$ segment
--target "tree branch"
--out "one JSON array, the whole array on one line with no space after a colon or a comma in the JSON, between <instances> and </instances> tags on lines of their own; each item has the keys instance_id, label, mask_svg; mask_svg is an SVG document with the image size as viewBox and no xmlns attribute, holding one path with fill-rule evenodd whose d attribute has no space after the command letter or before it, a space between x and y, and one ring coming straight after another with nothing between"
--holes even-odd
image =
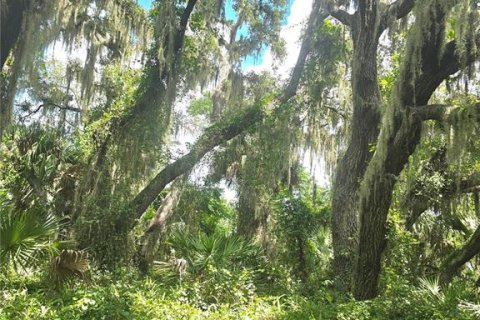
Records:
<instances>
[{"instance_id":1,"label":"tree branch","mask_svg":"<svg viewBox=\"0 0 480 320\"><path fill-rule=\"evenodd\" d=\"M475 232L469 239L462 247L457 249L449 255L442 265L442 271L440 277L442 284L448 284L453 278L460 268L467 262L480 252L480 226L478 226Z\"/></svg>"},{"instance_id":2,"label":"tree branch","mask_svg":"<svg viewBox=\"0 0 480 320\"><path fill-rule=\"evenodd\" d=\"M343 24L347 26L351 26L352 24L353 15L352 15L345 11L337 8L330 11L330 15L339 21Z\"/></svg>"},{"instance_id":3,"label":"tree branch","mask_svg":"<svg viewBox=\"0 0 480 320\"><path fill-rule=\"evenodd\" d=\"M240 27L243 23L243 15L241 15L232 27L230 34L230 41L229 45L231 46L235 43L236 39L237 33Z\"/></svg>"},{"instance_id":4,"label":"tree branch","mask_svg":"<svg viewBox=\"0 0 480 320\"><path fill-rule=\"evenodd\" d=\"M246 109L239 115L229 120L225 123L217 123L206 129L205 131L193 146L190 152L181 157L161 170L132 201L131 204L136 218L139 218L148 207L165 187L169 183L182 174L192 169L203 157L207 153L216 147L228 141L242 133L261 121L265 118L265 110L268 106L255 105ZM311 49L311 35L315 27L326 18L330 15L326 13L320 14L320 1L316 0L314 4L300 52L289 83L285 88L282 94L269 105L272 106L278 106L274 111L274 115L283 110L282 106L291 98L296 95L305 64L307 58Z\"/></svg>"},{"instance_id":5,"label":"tree branch","mask_svg":"<svg viewBox=\"0 0 480 320\"><path fill-rule=\"evenodd\" d=\"M189 0L187 5L182 14L180 21L179 29L178 30L175 41L174 50L175 54L178 54L179 52L183 47L185 36L186 31L189 19L198 0Z\"/></svg>"},{"instance_id":6,"label":"tree branch","mask_svg":"<svg viewBox=\"0 0 480 320\"><path fill-rule=\"evenodd\" d=\"M34 114L35 114L41 110L43 108L49 106L57 108L61 110L67 110L69 111L81 113L82 111L81 109L73 107L67 106L59 105L55 103L49 102L44 102L46 103L41 104L35 108L36 109L30 111L24 116L20 117L20 118L22 121ZM22 104L17 104L17 106L22 106Z\"/></svg>"},{"instance_id":7,"label":"tree branch","mask_svg":"<svg viewBox=\"0 0 480 320\"><path fill-rule=\"evenodd\" d=\"M391 21L402 18L409 14L413 8L417 0L398 0L388 6L385 11L381 18L380 27L380 33L384 31L388 26Z\"/></svg>"},{"instance_id":8,"label":"tree branch","mask_svg":"<svg viewBox=\"0 0 480 320\"><path fill-rule=\"evenodd\" d=\"M411 230L413 226L417 221L418 219L423 213L434 205L431 196L423 193L419 193L417 189L412 189L407 194L405 198L405 204L408 214L405 225L407 230ZM460 194L476 192L477 189L480 185L480 172L475 172L457 181L453 181L443 187L440 191L443 199L450 199L456 195Z\"/></svg>"},{"instance_id":9,"label":"tree branch","mask_svg":"<svg viewBox=\"0 0 480 320\"><path fill-rule=\"evenodd\" d=\"M196 142L191 151L172 163L168 165L156 175L140 193L136 196L132 202L136 218L139 218L158 195L165 187L169 183L185 172L191 170L202 157L208 152L219 145L226 142L235 137L263 119L264 117L264 109L260 106L254 106L247 109L237 117L230 120L224 124L216 124L206 129L205 133Z\"/></svg>"},{"instance_id":10,"label":"tree branch","mask_svg":"<svg viewBox=\"0 0 480 320\"><path fill-rule=\"evenodd\" d=\"M416 0L398 0L388 6L386 10L385 14L397 19L400 19L404 17L409 13L410 13L414 6L416 2Z\"/></svg>"},{"instance_id":11,"label":"tree branch","mask_svg":"<svg viewBox=\"0 0 480 320\"><path fill-rule=\"evenodd\" d=\"M305 33L305 37L302 43L298 58L295 66L292 72L289 84L286 87L280 100L285 101L296 95L296 91L299 85L301 77L307 58L311 51L312 41L312 36L316 27L328 17L329 13L322 12L321 7L321 1L316 0L313 5Z\"/></svg>"},{"instance_id":12,"label":"tree branch","mask_svg":"<svg viewBox=\"0 0 480 320\"><path fill-rule=\"evenodd\" d=\"M411 117L420 121L434 120L437 121L443 121L447 109L451 107L451 105L437 104L428 105L415 107L410 106L409 108L412 110Z\"/></svg>"},{"instance_id":13,"label":"tree branch","mask_svg":"<svg viewBox=\"0 0 480 320\"><path fill-rule=\"evenodd\" d=\"M437 104L415 107L409 107L413 110L411 116L418 119L422 121L431 120L450 123L454 121L459 112L467 112L469 113L465 116L470 119L475 118L476 121L480 121L480 102L466 109L453 106L449 105Z\"/></svg>"},{"instance_id":14,"label":"tree branch","mask_svg":"<svg viewBox=\"0 0 480 320\"><path fill-rule=\"evenodd\" d=\"M471 50L470 45L466 49L467 55L462 58L457 53L457 43L455 39L442 46L444 47L440 51L444 53L439 57L438 52L440 46L439 42L437 47L425 48L426 53L424 57L425 60L422 67L421 74L417 79L415 83L415 91L417 96L429 97L438 87L443 81L460 70L462 70L476 61L480 57L480 53L475 50ZM474 40L475 46L480 46L480 33L477 33Z\"/></svg>"}]
</instances>

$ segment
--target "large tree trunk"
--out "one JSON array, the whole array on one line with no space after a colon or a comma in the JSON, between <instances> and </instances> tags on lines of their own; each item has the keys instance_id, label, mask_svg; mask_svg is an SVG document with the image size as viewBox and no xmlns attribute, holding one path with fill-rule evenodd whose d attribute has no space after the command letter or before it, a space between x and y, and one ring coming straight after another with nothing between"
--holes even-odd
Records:
<instances>
[{"instance_id":1,"label":"large tree trunk","mask_svg":"<svg viewBox=\"0 0 480 320\"><path fill-rule=\"evenodd\" d=\"M356 235L358 230L357 201L357 191L362 177L371 158L370 144L374 144L378 136L380 95L378 86L377 61L378 32L377 27L377 14L376 5L371 9L364 12L358 11L353 17L351 28L352 37L354 41L354 47L352 63L352 78L353 114L351 128L351 135L347 150L338 164L337 171L333 185L332 210L332 229L334 256L334 270L338 276L337 283L340 289L347 290L349 289L354 252L356 245Z\"/></svg>"},{"instance_id":2,"label":"large tree trunk","mask_svg":"<svg viewBox=\"0 0 480 320\"><path fill-rule=\"evenodd\" d=\"M378 85L377 62L377 52L379 37L388 26L389 22L407 15L415 4L415 0L398 0L387 6L383 12L380 12L377 0L359 0L357 10L352 16L340 10L331 11L331 15L350 28L354 46L352 65L352 77L353 111L351 127L351 136L347 150L337 165L337 170L333 185L332 208L332 222L334 257L334 269L338 277L337 285L342 289L348 289L350 282L355 250L358 242L358 189L372 155L369 147L376 142L379 132L380 115L379 108L381 101Z\"/></svg>"},{"instance_id":3,"label":"large tree trunk","mask_svg":"<svg viewBox=\"0 0 480 320\"><path fill-rule=\"evenodd\" d=\"M0 70L1 72L8 57L19 40L30 1L28 0L0 0ZM15 88L18 76L11 76L8 82L0 84L0 141L6 128L11 123L12 115L12 102L13 104L12 88Z\"/></svg>"},{"instance_id":4,"label":"large tree trunk","mask_svg":"<svg viewBox=\"0 0 480 320\"><path fill-rule=\"evenodd\" d=\"M15 45L20 35L25 15L30 1L28 0L0 0L0 35L1 39L0 44L0 70L2 69L12 49Z\"/></svg>"},{"instance_id":5,"label":"large tree trunk","mask_svg":"<svg viewBox=\"0 0 480 320\"><path fill-rule=\"evenodd\" d=\"M392 98L390 109L386 111L381 133L375 154L368 167L360 190L359 210L360 214L360 232L353 281L353 294L355 298L361 300L373 298L378 294L378 281L381 268L381 258L385 246L386 224L396 178L404 167L420 140L421 126L421 121L411 116L416 105L420 106L426 104L432 94L444 79L458 70L460 66L458 58L455 54L455 42L450 43L443 47L446 10L450 9L438 0L432 0L421 4L430 7L421 9L411 33L407 46L404 64ZM426 30L425 25L431 26Z\"/></svg>"}]
</instances>

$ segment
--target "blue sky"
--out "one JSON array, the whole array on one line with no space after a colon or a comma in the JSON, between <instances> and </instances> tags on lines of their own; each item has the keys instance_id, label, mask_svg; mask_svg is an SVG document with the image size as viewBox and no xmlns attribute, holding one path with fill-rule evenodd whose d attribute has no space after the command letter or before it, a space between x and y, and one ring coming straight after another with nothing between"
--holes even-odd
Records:
<instances>
[{"instance_id":1,"label":"blue sky","mask_svg":"<svg viewBox=\"0 0 480 320\"><path fill-rule=\"evenodd\" d=\"M242 65L243 69L248 67L262 64L265 52L267 51L267 46L260 53L257 57L252 56L248 56L245 60ZM236 14L233 8L233 0L227 0L226 5L226 19L236 20ZM137 0L138 3L145 8L148 9L151 7L153 0ZM290 10L292 5L293 0L289 0L288 3L286 16L284 22L284 26L287 22L287 19L290 14ZM241 28L238 35L246 35L248 32L248 28Z\"/></svg>"},{"instance_id":2,"label":"blue sky","mask_svg":"<svg viewBox=\"0 0 480 320\"><path fill-rule=\"evenodd\" d=\"M150 9L151 5L153 1L154 0L137 0L138 3L142 6L147 9Z\"/></svg>"}]
</instances>

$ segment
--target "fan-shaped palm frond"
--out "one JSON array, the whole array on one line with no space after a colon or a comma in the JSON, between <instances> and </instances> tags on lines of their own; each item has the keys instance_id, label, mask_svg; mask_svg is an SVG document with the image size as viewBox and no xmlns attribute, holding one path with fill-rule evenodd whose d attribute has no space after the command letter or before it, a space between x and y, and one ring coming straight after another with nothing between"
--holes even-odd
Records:
<instances>
[{"instance_id":1,"label":"fan-shaped palm frond","mask_svg":"<svg viewBox=\"0 0 480 320\"><path fill-rule=\"evenodd\" d=\"M420 284L419 288L415 294L422 295L429 300L432 304L441 303L445 302L445 295L440 285L439 277L431 277L429 278L420 278Z\"/></svg>"},{"instance_id":2,"label":"fan-shaped palm frond","mask_svg":"<svg viewBox=\"0 0 480 320\"><path fill-rule=\"evenodd\" d=\"M60 254L52 259L50 267L50 276L55 287L60 287L66 284L71 283L75 279L85 279L86 273L89 268L89 262L87 253L83 251L73 250L63 250Z\"/></svg>"},{"instance_id":3,"label":"fan-shaped palm frond","mask_svg":"<svg viewBox=\"0 0 480 320\"><path fill-rule=\"evenodd\" d=\"M248 262L248 260L253 259L261 255L261 249L253 243L233 235L211 234L185 235L178 232L172 235L171 240L172 245L179 257L185 258L188 262L189 267L192 273L200 274L211 265L217 268L236 268Z\"/></svg>"},{"instance_id":4,"label":"fan-shaped palm frond","mask_svg":"<svg viewBox=\"0 0 480 320\"><path fill-rule=\"evenodd\" d=\"M24 269L33 262L35 261L38 254L55 251L55 246L51 239L55 234L58 228L58 224L56 218L52 215L38 214L16 213L6 207L2 208L7 210L0 213L0 258L3 266L9 266L11 263L17 271L19 267Z\"/></svg>"}]
</instances>

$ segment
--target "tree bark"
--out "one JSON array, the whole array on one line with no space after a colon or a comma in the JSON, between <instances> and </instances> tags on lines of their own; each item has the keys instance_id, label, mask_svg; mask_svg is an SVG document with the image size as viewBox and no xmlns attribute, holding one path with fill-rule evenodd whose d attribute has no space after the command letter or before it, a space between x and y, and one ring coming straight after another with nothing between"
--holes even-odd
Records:
<instances>
[{"instance_id":1,"label":"tree bark","mask_svg":"<svg viewBox=\"0 0 480 320\"><path fill-rule=\"evenodd\" d=\"M370 145L374 143L378 137L380 116L379 112L380 96L378 85L377 62L378 33L377 24L378 14L375 0L371 10L357 11L353 17L353 22L351 26L351 30L354 46L352 62L352 79L353 111L350 140L345 153L337 165L337 170L333 185L332 208L332 235L334 254L333 267L337 276L337 287L342 290L348 290L350 285L351 273L353 262L354 251L356 247L358 227L357 204L357 192L360 181L372 156Z\"/></svg>"},{"instance_id":2,"label":"tree bark","mask_svg":"<svg viewBox=\"0 0 480 320\"><path fill-rule=\"evenodd\" d=\"M255 235L259 234L260 221L256 211L257 210L255 201L255 191L253 186L245 185L247 186L241 186L239 191L238 208L238 213L237 228L236 232L238 235L247 239L254 239Z\"/></svg>"},{"instance_id":3,"label":"tree bark","mask_svg":"<svg viewBox=\"0 0 480 320\"><path fill-rule=\"evenodd\" d=\"M356 299L363 300L375 297L378 293L378 281L381 268L381 258L386 242L386 224L396 178L404 167L420 140L421 122L410 117L415 105L425 105L435 90L445 78L459 70L460 66L459 60L455 53L455 41L443 46L446 13L450 8L438 0L432 0L425 4L429 6L429 10L421 10L422 14L416 17L416 21L407 44L404 65L395 88L391 106L392 110L386 112L385 117L376 151L367 169L360 191L360 226L359 243L357 251L353 281L353 294ZM420 42L417 37L419 32L423 36ZM427 30L423 29L425 25L432 26Z\"/></svg>"},{"instance_id":4,"label":"tree bark","mask_svg":"<svg viewBox=\"0 0 480 320\"><path fill-rule=\"evenodd\" d=\"M20 35L25 15L30 1L28 0L0 0L0 34L1 38L0 45L0 69L1 71L12 49L15 45Z\"/></svg>"},{"instance_id":5,"label":"tree bark","mask_svg":"<svg viewBox=\"0 0 480 320\"><path fill-rule=\"evenodd\" d=\"M5 62L19 40L23 26L26 13L30 4L30 0L0 0L0 72L3 69ZM6 128L10 125L12 117L12 109L13 97L11 93L12 89L16 87L16 83L18 77L15 75L9 77L9 81L6 83L1 83L0 94L0 141Z\"/></svg>"}]
</instances>

